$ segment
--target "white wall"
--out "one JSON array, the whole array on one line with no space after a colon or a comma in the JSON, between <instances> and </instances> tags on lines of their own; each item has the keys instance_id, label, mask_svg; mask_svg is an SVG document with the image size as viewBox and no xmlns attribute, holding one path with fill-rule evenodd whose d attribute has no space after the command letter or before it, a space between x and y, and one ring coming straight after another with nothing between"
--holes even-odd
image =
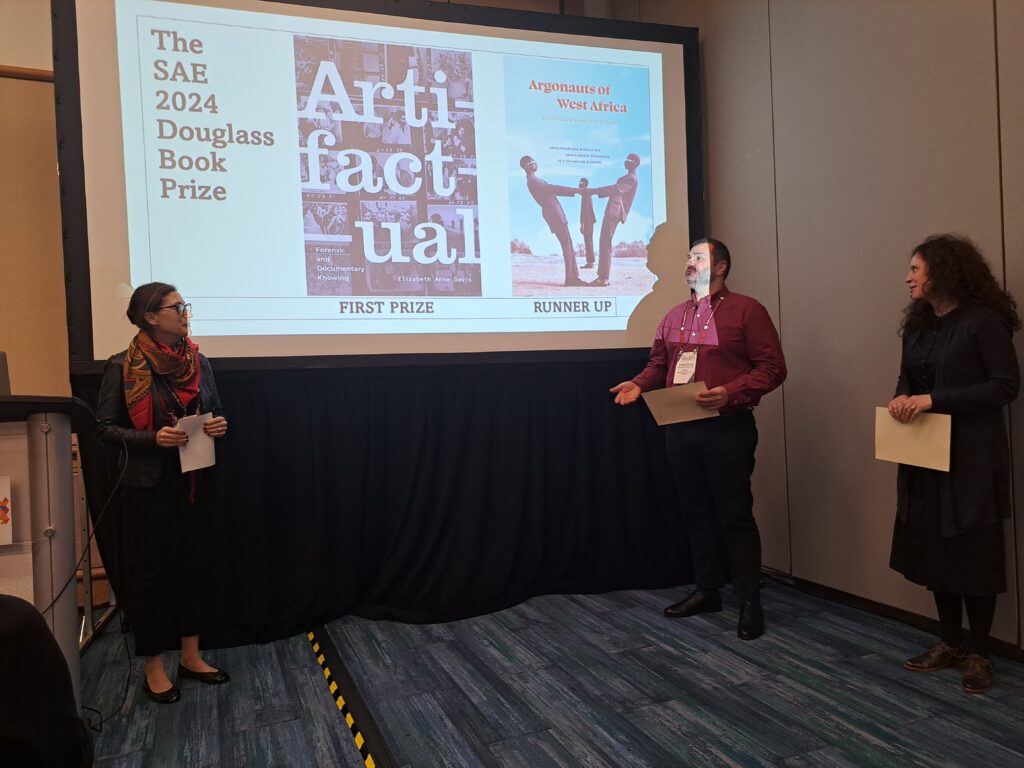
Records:
<instances>
[{"instance_id":1,"label":"white wall","mask_svg":"<svg viewBox=\"0 0 1024 768\"><path fill-rule=\"evenodd\" d=\"M894 466L873 461L873 407L886 403L894 387L899 356L897 329L906 295L902 282L910 249L931 232L960 231L977 240L1000 276L1004 273L1003 222L1009 287L1024 298L1023 229L1018 211L1024 210L1024 107L1021 100L1024 60L1015 37L1024 26L1024 3L1008 0L994 4L961 0L738 0L725 2L640 0L639 17L645 21L700 27L705 71L708 208L710 229L740 253L739 271L733 281L764 300L778 313L790 374L784 393L785 473L793 576L918 613L934 615L929 594L887 568L896 490ZM1015 570L1008 595L1000 601L994 635L1016 643L1019 620ZM765 518L771 536L780 536L779 488L761 478L762 490L772 493ZM1015 423L1018 455L1024 453L1024 427ZM1001 99L997 99L996 56L1001 66ZM1003 37L996 48L996 21Z\"/></svg>"}]
</instances>

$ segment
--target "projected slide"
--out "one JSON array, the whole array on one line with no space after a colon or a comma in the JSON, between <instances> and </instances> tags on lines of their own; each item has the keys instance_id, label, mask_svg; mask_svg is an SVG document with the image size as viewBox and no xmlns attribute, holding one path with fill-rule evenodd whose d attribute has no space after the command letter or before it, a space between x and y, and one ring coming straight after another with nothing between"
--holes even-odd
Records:
<instances>
[{"instance_id":1,"label":"projected slide","mask_svg":"<svg viewBox=\"0 0 1024 768\"><path fill-rule=\"evenodd\" d=\"M656 279L646 268L646 246L656 226L667 219L663 61L658 52L449 32L140 0L118 0L115 5L130 285L173 280L194 305L193 333L199 336L423 334L624 330L631 313Z\"/></svg>"}]
</instances>

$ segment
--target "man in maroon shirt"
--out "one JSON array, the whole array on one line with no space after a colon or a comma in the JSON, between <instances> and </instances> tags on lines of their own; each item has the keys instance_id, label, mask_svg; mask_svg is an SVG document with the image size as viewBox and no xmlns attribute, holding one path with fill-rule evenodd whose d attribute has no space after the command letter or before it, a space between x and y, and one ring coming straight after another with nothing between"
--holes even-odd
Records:
<instances>
[{"instance_id":1,"label":"man in maroon shirt","mask_svg":"<svg viewBox=\"0 0 1024 768\"><path fill-rule=\"evenodd\" d=\"M676 618L722 610L719 593L728 569L741 604L737 633L741 639L752 640L764 633L764 618L759 596L761 549L758 527L752 513L753 500L750 485L758 436L752 408L786 378L786 367L777 332L765 308L752 298L730 292L725 284L732 261L726 246L716 239L696 241L687 257L686 278L691 290L691 299L671 309L658 328L646 368L634 378L610 388L618 405L634 403L644 391L702 380L709 388L697 396L698 404L721 415L711 418L666 426L666 448L690 538L696 586L684 599L665 609L665 616Z\"/></svg>"}]
</instances>

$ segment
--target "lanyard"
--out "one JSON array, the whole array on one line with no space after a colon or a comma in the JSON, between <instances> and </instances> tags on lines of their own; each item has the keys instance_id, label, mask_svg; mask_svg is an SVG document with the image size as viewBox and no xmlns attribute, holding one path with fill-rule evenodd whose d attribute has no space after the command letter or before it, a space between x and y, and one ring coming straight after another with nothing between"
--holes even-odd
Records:
<instances>
[{"instance_id":1,"label":"lanyard","mask_svg":"<svg viewBox=\"0 0 1024 768\"><path fill-rule=\"evenodd\" d=\"M695 347L694 352L699 351L709 328L714 314L726 297L722 294L719 299L713 302L709 301L711 311L704 325ZM680 354L682 354L684 346L688 343L689 335L687 335L686 320L690 307L688 306L684 316L680 330L683 335L680 346ZM697 321L697 309L699 309L699 301L694 305L690 331L692 332Z\"/></svg>"}]
</instances>

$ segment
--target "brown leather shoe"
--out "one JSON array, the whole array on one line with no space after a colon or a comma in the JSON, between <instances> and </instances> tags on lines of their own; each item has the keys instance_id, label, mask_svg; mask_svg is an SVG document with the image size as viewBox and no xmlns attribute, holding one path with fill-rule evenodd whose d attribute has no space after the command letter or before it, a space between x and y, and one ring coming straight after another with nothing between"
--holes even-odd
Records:
<instances>
[{"instance_id":1,"label":"brown leather shoe","mask_svg":"<svg viewBox=\"0 0 1024 768\"><path fill-rule=\"evenodd\" d=\"M964 646L954 647L942 642L935 644L932 648L905 661L903 667L909 670L917 672L934 672L952 666L957 667L961 664L966 656L966 650Z\"/></svg>"},{"instance_id":2,"label":"brown leather shoe","mask_svg":"<svg viewBox=\"0 0 1024 768\"><path fill-rule=\"evenodd\" d=\"M972 653L967 655L962 665L963 673L961 684L962 689L968 693L983 693L989 690L993 684L993 666L990 659Z\"/></svg>"},{"instance_id":3,"label":"brown leather shoe","mask_svg":"<svg viewBox=\"0 0 1024 768\"><path fill-rule=\"evenodd\" d=\"M717 591L704 592L695 589L680 601L671 605L664 609L664 615L669 618L683 618L707 612L718 612L722 610L721 598Z\"/></svg>"}]
</instances>

